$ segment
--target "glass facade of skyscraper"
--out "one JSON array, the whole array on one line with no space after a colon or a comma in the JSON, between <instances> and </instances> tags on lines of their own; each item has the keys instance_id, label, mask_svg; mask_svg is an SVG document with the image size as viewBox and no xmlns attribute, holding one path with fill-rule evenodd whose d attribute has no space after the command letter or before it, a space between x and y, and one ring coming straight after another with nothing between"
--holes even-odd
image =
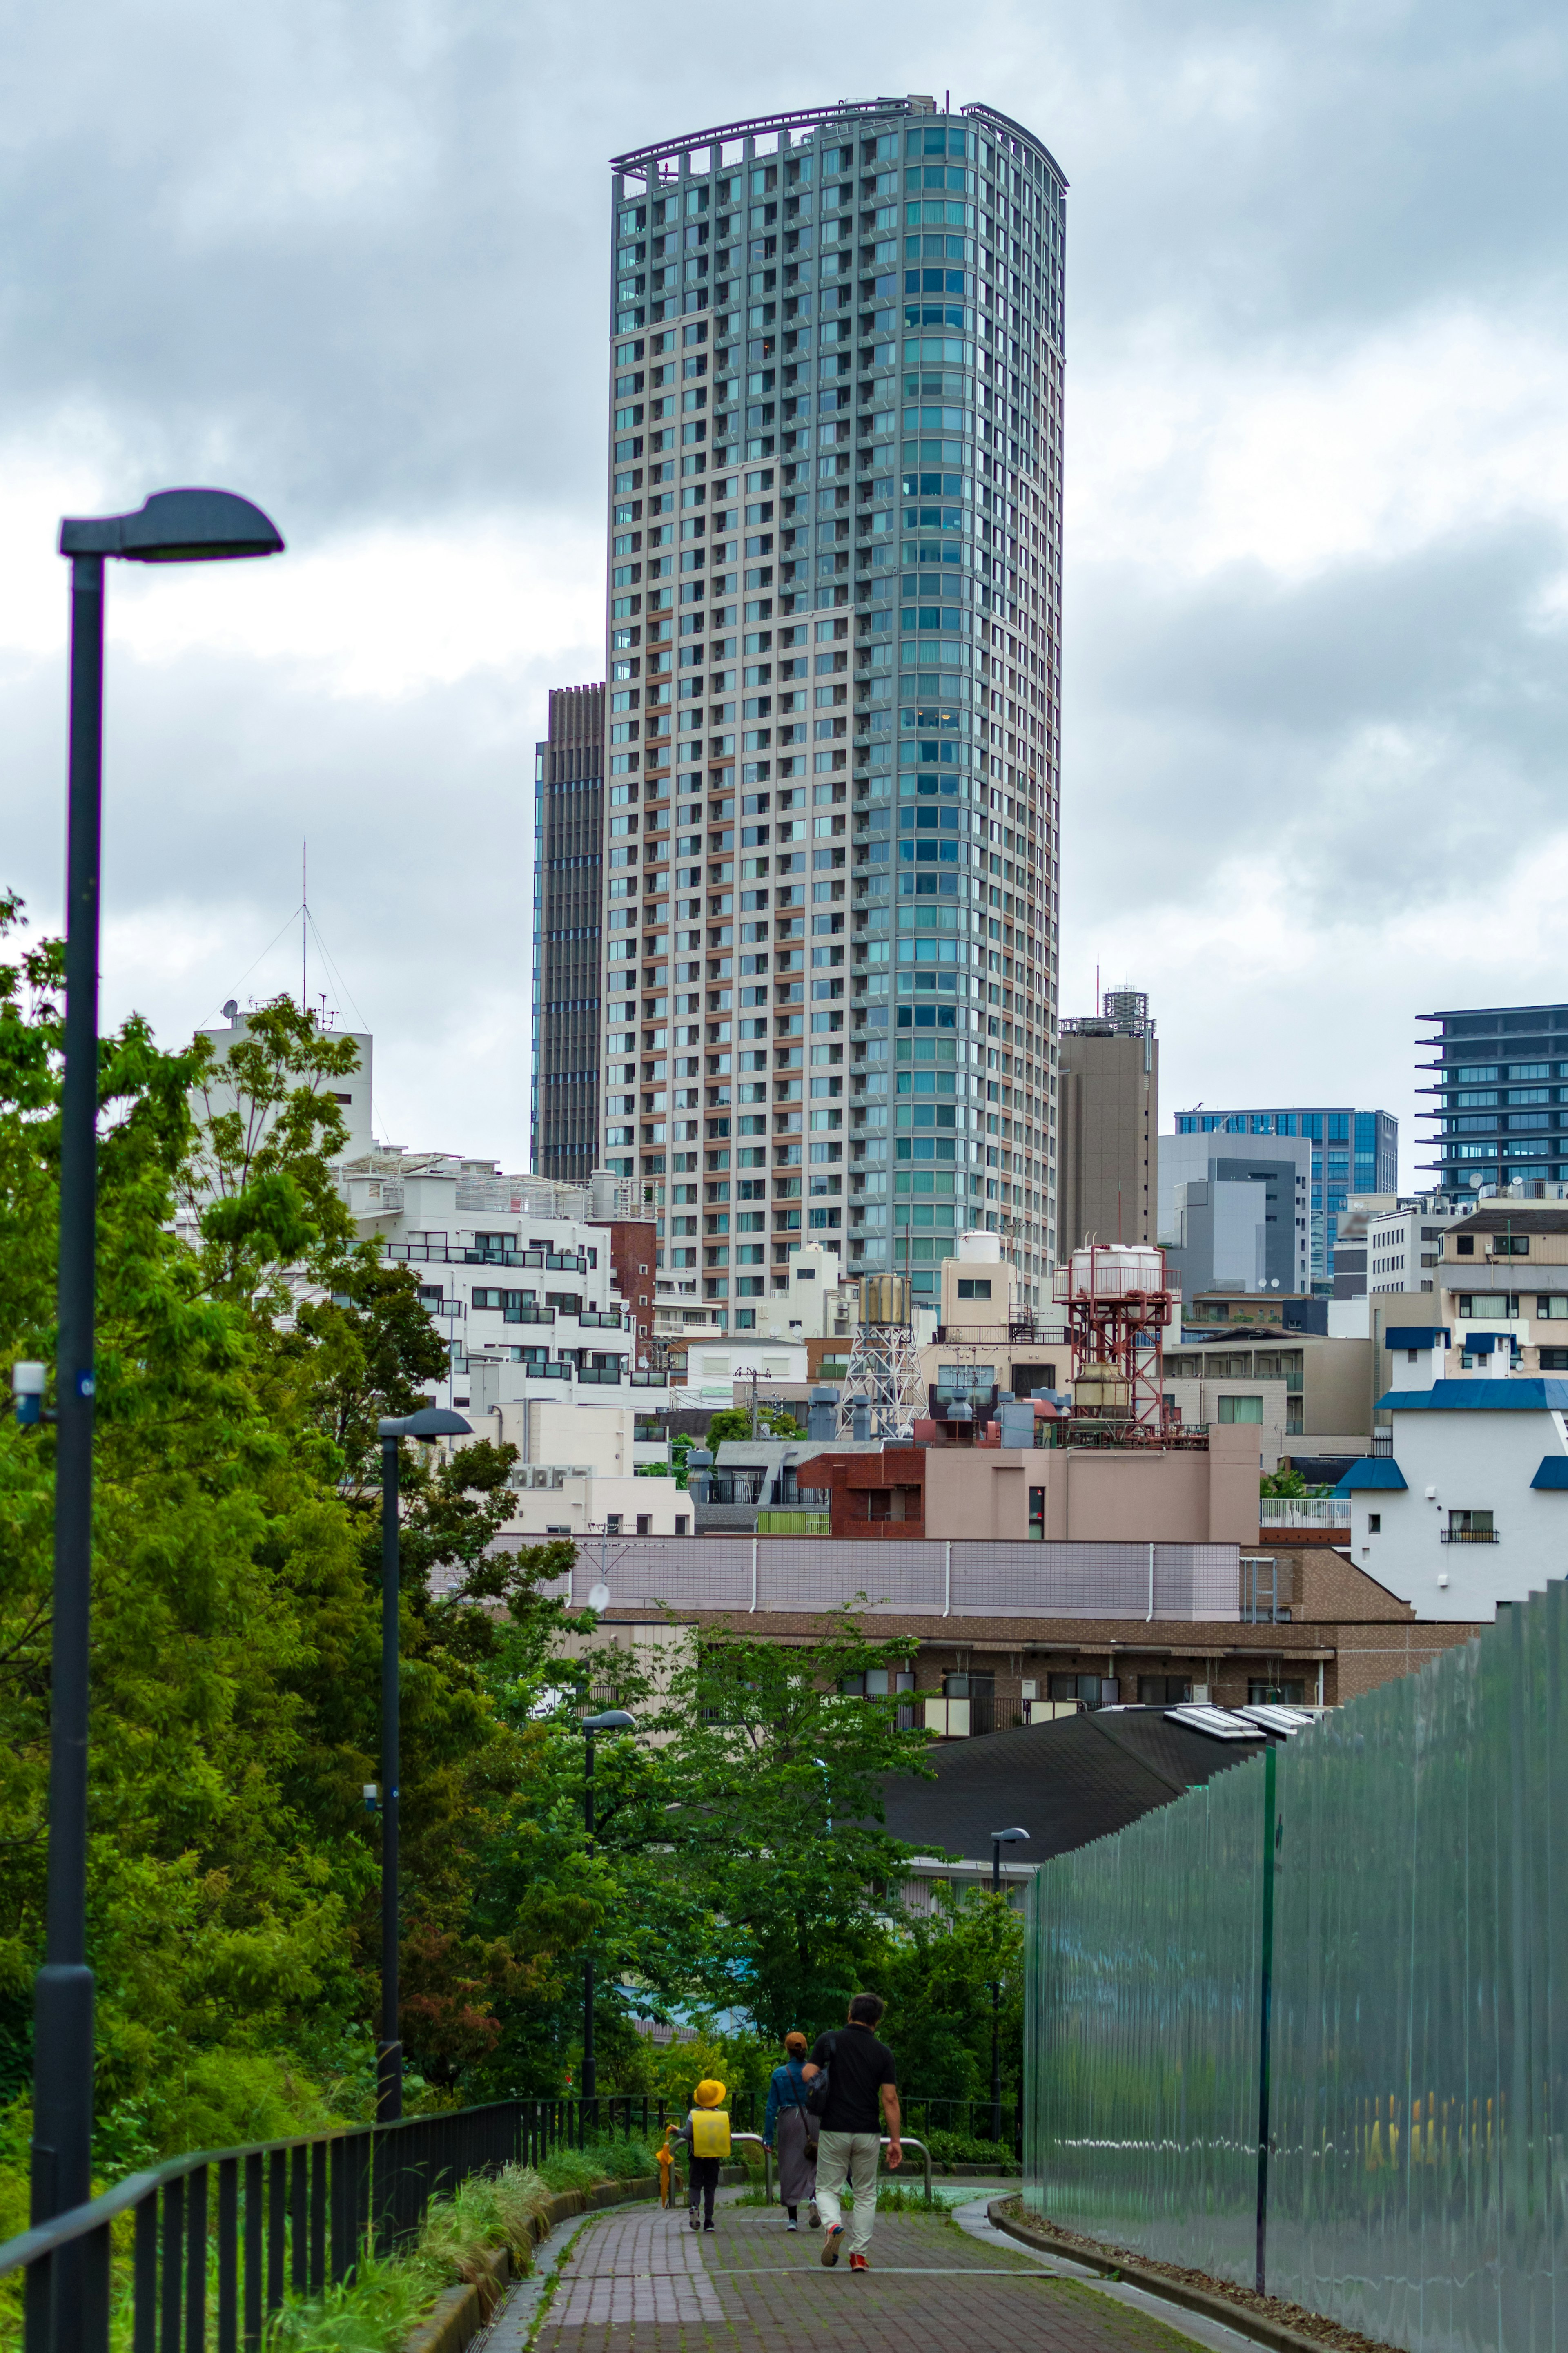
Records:
<instances>
[{"instance_id":1,"label":"glass facade of skyscraper","mask_svg":"<svg viewBox=\"0 0 1568 2353\"><path fill-rule=\"evenodd\" d=\"M827 1243L852 1270L909 1269L917 1296L932 1296L957 1229L987 1225L1008 1234L1033 1297L1051 1267L1055 1211L1053 1091L1058 857L1064 177L1038 141L984 105L945 114L914 98L734 123L614 162L602 1155L613 1173L647 1180L663 1222L666 1266L714 1317L744 1330L803 1241Z\"/></svg>"},{"instance_id":2,"label":"glass facade of skyscraper","mask_svg":"<svg viewBox=\"0 0 1568 2353\"><path fill-rule=\"evenodd\" d=\"M1311 1142L1310 1269L1313 1284L1332 1287L1335 1219L1352 1195L1398 1192L1398 1120L1384 1112L1340 1107L1280 1110L1210 1110L1206 1107L1174 1115L1174 1133L1306 1137Z\"/></svg>"},{"instance_id":3,"label":"glass facade of skyscraper","mask_svg":"<svg viewBox=\"0 0 1568 2353\"><path fill-rule=\"evenodd\" d=\"M1437 1026L1433 1036L1419 1042L1434 1058L1423 1067L1429 1080L1419 1091L1432 1097L1432 1107L1419 1115L1436 1123L1433 1134L1421 1140L1433 1155L1426 1164L1445 1190L1534 1181L1568 1182L1568 1005L1465 1009L1416 1017Z\"/></svg>"}]
</instances>

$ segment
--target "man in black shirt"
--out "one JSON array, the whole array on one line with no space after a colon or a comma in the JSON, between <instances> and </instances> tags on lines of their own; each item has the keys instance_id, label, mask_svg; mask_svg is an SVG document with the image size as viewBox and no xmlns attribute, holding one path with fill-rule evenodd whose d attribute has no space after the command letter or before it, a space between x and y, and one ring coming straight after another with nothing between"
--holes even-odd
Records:
<instances>
[{"instance_id":1,"label":"man in black shirt","mask_svg":"<svg viewBox=\"0 0 1568 2353\"><path fill-rule=\"evenodd\" d=\"M886 2119L890 2169L901 2164L900 2117L894 2056L876 2032L886 2005L875 1993L859 1993L849 2002L847 2029L820 2036L803 2072L807 2084L826 2068L829 2081L826 2108L820 2121L816 2203L826 2230L820 2261L829 2266L837 2264L845 2234L839 2194L847 2177L855 2200L849 2238L851 2271L865 2271L875 2211L882 2119Z\"/></svg>"}]
</instances>

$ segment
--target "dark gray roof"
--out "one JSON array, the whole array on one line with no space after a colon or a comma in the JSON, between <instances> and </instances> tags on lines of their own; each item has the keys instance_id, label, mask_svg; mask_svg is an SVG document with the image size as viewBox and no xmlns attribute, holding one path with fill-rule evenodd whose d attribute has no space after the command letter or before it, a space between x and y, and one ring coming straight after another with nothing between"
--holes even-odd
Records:
<instances>
[{"instance_id":1,"label":"dark gray roof","mask_svg":"<svg viewBox=\"0 0 1568 2353\"><path fill-rule=\"evenodd\" d=\"M940 1851L990 1862L992 1831L1016 1824L1030 1831L1030 1843L1011 1848L1003 1858L1010 1863L1039 1863L1121 1829L1226 1767L1261 1753L1267 1743L1219 1742L1149 1707L1096 1711L932 1747L928 1757L935 1780L890 1776L884 1785L887 1828L924 1854Z\"/></svg>"}]
</instances>

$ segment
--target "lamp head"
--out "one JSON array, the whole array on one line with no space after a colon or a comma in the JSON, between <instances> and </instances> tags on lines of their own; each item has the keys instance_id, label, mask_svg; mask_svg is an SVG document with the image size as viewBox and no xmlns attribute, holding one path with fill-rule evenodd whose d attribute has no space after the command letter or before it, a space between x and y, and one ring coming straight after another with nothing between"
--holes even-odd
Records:
<instances>
[{"instance_id":1,"label":"lamp head","mask_svg":"<svg viewBox=\"0 0 1568 2353\"><path fill-rule=\"evenodd\" d=\"M628 1729L635 1728L636 1718L625 1710L611 1709L582 1720L582 1728L586 1732Z\"/></svg>"},{"instance_id":2,"label":"lamp head","mask_svg":"<svg viewBox=\"0 0 1568 2353\"><path fill-rule=\"evenodd\" d=\"M1013 1843L1029 1841L1030 1835L1027 1831L1020 1827L1014 1827L991 1833L994 1844Z\"/></svg>"},{"instance_id":3,"label":"lamp head","mask_svg":"<svg viewBox=\"0 0 1568 2353\"><path fill-rule=\"evenodd\" d=\"M465 1418L449 1409L429 1405L406 1417L383 1419L378 1421L377 1435L384 1440L408 1437L428 1441L439 1437L472 1434L472 1426Z\"/></svg>"},{"instance_id":4,"label":"lamp head","mask_svg":"<svg viewBox=\"0 0 1568 2353\"><path fill-rule=\"evenodd\" d=\"M136 512L110 517L63 519L60 529L59 552L63 554L105 554L144 563L203 562L256 557L281 552L285 543L275 525L255 503L235 494L214 489L183 489L153 493Z\"/></svg>"}]
</instances>

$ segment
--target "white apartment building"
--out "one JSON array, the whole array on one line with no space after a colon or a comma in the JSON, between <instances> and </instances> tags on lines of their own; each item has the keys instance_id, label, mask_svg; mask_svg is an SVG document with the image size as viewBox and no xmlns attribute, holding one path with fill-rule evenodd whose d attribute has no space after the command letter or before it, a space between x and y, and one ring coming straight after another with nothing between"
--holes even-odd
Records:
<instances>
[{"instance_id":1,"label":"white apartment building","mask_svg":"<svg viewBox=\"0 0 1568 2353\"><path fill-rule=\"evenodd\" d=\"M338 1176L360 1233L381 1240L387 1260L411 1267L422 1303L448 1345L449 1372L439 1387L439 1401L461 1408L471 1399L476 1368L504 1368L502 1395L513 1399L565 1396L578 1405L623 1404L632 1390L648 1391L647 1411L668 1400L663 1375L637 1367L635 1324L615 1284L607 1229L589 1222L592 1213L615 1214L612 1202L595 1203L595 1189L504 1173L493 1162L385 1146L344 1161Z\"/></svg>"},{"instance_id":2,"label":"white apartment building","mask_svg":"<svg viewBox=\"0 0 1568 2353\"><path fill-rule=\"evenodd\" d=\"M1336 1300L1346 1300L1373 1293L1431 1292L1436 1286L1435 1271L1441 1259L1443 1237L1451 1226L1474 1211L1474 1198L1438 1194L1406 1197L1389 1195L1352 1196L1338 1215L1334 1250Z\"/></svg>"},{"instance_id":3,"label":"white apartment building","mask_svg":"<svg viewBox=\"0 0 1568 2353\"><path fill-rule=\"evenodd\" d=\"M1351 1502L1350 1551L1353 1562L1426 1619L1481 1622L1494 1619L1499 1603L1522 1600L1568 1567L1568 1380L1511 1374L1507 1335L1473 1335L1462 1356L1470 1377L1457 1377L1448 1326L1391 1326L1384 1335L1394 1365L1394 1387L1377 1399L1390 1451L1357 1461L1335 1492Z\"/></svg>"},{"instance_id":4,"label":"white apartment building","mask_svg":"<svg viewBox=\"0 0 1568 2353\"><path fill-rule=\"evenodd\" d=\"M331 1030L334 1041L350 1040L358 1050L358 1066L353 1072L331 1082L331 1098L342 1112L349 1134L347 1155L353 1157L375 1148L372 1113L373 1092L374 1040L370 1032ZM251 1015L240 1012L237 1000L229 999L224 1006L225 1025L197 1031L211 1042L219 1065L226 1063L232 1049L247 1039ZM205 1121L237 1109L234 1089L225 1082L221 1066L205 1090L197 1090L193 1105L197 1119ZM258 1124L258 1141L263 1136L271 1121L265 1113Z\"/></svg>"},{"instance_id":5,"label":"white apartment building","mask_svg":"<svg viewBox=\"0 0 1568 2353\"><path fill-rule=\"evenodd\" d=\"M506 1546L537 1542L553 1535L578 1538L689 1535L693 1526L691 1501L669 1475L639 1475L642 1465L668 1467L668 1443L662 1434L639 1436L643 1418L633 1404L599 1402L589 1411L576 1397L528 1395L517 1366L475 1363L469 1366L469 1402L465 1409L476 1439L513 1445L520 1457L510 1476L515 1506L500 1539Z\"/></svg>"}]
</instances>

